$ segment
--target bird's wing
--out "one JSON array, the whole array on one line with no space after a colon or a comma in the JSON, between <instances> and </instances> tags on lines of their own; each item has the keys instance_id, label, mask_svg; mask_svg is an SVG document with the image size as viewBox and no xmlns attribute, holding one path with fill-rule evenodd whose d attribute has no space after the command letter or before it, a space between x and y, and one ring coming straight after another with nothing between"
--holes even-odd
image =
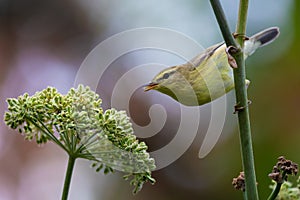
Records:
<instances>
[{"instance_id":1,"label":"bird's wing","mask_svg":"<svg viewBox=\"0 0 300 200\"><path fill-rule=\"evenodd\" d=\"M189 61L186 65L194 69L197 67L201 66L201 63L207 59L211 56L212 56L215 51L219 48L224 45L224 42L220 43L219 43L210 47L205 50Z\"/></svg>"}]
</instances>

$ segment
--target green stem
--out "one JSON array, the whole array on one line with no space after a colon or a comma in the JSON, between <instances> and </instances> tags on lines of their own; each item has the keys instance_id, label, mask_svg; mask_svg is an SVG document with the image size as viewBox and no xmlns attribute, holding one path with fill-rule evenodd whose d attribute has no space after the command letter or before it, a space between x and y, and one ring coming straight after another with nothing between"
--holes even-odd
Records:
<instances>
[{"instance_id":1,"label":"green stem","mask_svg":"<svg viewBox=\"0 0 300 200\"><path fill-rule=\"evenodd\" d=\"M241 47L242 49L244 46L244 42L246 31L247 16L248 12L248 0L240 0L239 7L238 17L236 29L237 39L236 39L238 43Z\"/></svg>"},{"instance_id":2,"label":"green stem","mask_svg":"<svg viewBox=\"0 0 300 200\"><path fill-rule=\"evenodd\" d=\"M69 152L63 144L54 136L44 123L37 118L34 120L37 120L41 125L41 126L38 124L33 120L29 117L27 117L28 120L40 130L45 134L47 135L47 137L58 145L67 152Z\"/></svg>"},{"instance_id":3,"label":"green stem","mask_svg":"<svg viewBox=\"0 0 300 200\"><path fill-rule=\"evenodd\" d=\"M278 195L280 191L282 185L284 181L286 176L286 172L284 171L282 174L282 181L278 182L277 183L275 188L272 192L268 198L268 200L275 200L275 199Z\"/></svg>"},{"instance_id":4,"label":"green stem","mask_svg":"<svg viewBox=\"0 0 300 200\"><path fill-rule=\"evenodd\" d=\"M64 200L67 200L68 198L69 190L72 176L75 162L76 158L69 155L69 157L67 169L65 177L65 180L63 189L62 198L60 199Z\"/></svg>"},{"instance_id":5,"label":"green stem","mask_svg":"<svg viewBox=\"0 0 300 200\"><path fill-rule=\"evenodd\" d=\"M249 200L254 200L259 199L257 190L254 160L252 145L251 130L250 124L248 104L248 100L246 88L245 83L246 78L245 65L245 60L242 51L235 56L238 67L237 69L234 69L234 79L235 83L236 99L238 106L246 108L238 112L239 125L240 133L240 137L242 156L244 170L245 174L246 186L246 190L247 196ZM246 26L248 6L248 0L240 0L238 18L236 32L238 36L237 41L242 49L244 45L244 38L246 31Z\"/></svg>"},{"instance_id":6,"label":"green stem","mask_svg":"<svg viewBox=\"0 0 300 200\"><path fill-rule=\"evenodd\" d=\"M222 34L227 47L229 46L233 46L237 47L237 45L230 31L225 15L221 5L219 1L220 0L210 0L210 2L217 20L218 24L219 24L220 28Z\"/></svg>"},{"instance_id":7,"label":"green stem","mask_svg":"<svg viewBox=\"0 0 300 200\"><path fill-rule=\"evenodd\" d=\"M238 116L240 136L240 140L242 159L243 167L245 175L245 199L252 200L258 200L258 195L256 183L256 178L254 164L254 159L252 145L251 133L249 116L248 101L245 83L246 76L245 69L245 65L244 56L240 48L243 48L244 39L246 27L247 14L248 6L248 0L240 0L238 19L236 31L237 35L237 41L239 44L239 46L236 45L227 24L227 21L220 3L218 0L210 0L212 6L227 46L233 46L240 50L235 52L237 53L232 53L232 55L235 59L238 67L234 71L234 78L236 97L237 106L242 109L238 109Z\"/></svg>"},{"instance_id":8,"label":"green stem","mask_svg":"<svg viewBox=\"0 0 300 200\"><path fill-rule=\"evenodd\" d=\"M275 199L277 196L279 194L282 183L277 183L275 188L272 192L268 198L268 200L275 200Z\"/></svg>"}]
</instances>

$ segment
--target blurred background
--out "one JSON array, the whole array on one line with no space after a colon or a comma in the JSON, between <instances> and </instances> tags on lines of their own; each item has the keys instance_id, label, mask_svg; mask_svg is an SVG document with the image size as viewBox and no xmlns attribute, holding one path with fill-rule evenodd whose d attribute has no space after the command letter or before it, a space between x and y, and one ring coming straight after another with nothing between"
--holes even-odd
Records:
<instances>
[{"instance_id":1,"label":"blurred background","mask_svg":"<svg viewBox=\"0 0 300 200\"><path fill-rule=\"evenodd\" d=\"M5 98L16 97L26 92L32 94L49 86L54 86L62 93L66 93L73 85L77 71L84 59L97 44L113 35L132 28L149 27L159 27L172 29L181 32L206 47L221 41L222 37L208 1L186 1L172 0L147 2L128 0L123 1L85 0L43 0L0 0L0 117L7 108ZM252 0L250 3L247 30L248 36L270 26L280 26L281 35L274 43L261 49L247 60L247 77L252 81L248 91L252 103L250 108L256 172L260 197L265 200L271 191L268 186L271 182L268 176L278 157L282 155L300 164L299 150L300 132L300 67L298 63L300 48L300 2L289 0L283 1L261 0ZM193 143L181 157L170 165L152 173L157 182L155 185L146 184L138 194L133 196L128 182L122 179L122 173L117 172L106 176L91 169L89 162L80 160L76 164L69 199L140 200L155 199L159 200L204 199L242 199L242 193L234 190L231 184L232 178L237 176L242 169L236 117L229 113L221 138L211 152L203 159L199 159L198 154L210 116L208 108L201 110L201 120L198 133ZM60 199L67 161L67 156L56 146L50 143L39 147L33 142L24 141L23 137L16 132L7 128L0 119L0 200ZM159 93L144 93L142 89L137 89L131 97L128 112L135 123L145 127L150 121L148 112L151 105L159 103L166 108L167 120L163 128L154 136L140 139L147 143L151 152L167 144L174 137L179 119L180 111L178 104L171 99ZM136 66L148 62L159 62L155 57L158 52L146 51L124 55L111 64L101 79L97 88L105 109L111 107L112 91L117 80L126 72ZM222 1L232 31L234 30L237 17L238 0ZM228 105L230 113L234 103L234 98L232 92L228 97ZM153 78L142 72L141 76L146 84ZM176 65L178 60L169 58L164 64Z\"/></svg>"}]
</instances>

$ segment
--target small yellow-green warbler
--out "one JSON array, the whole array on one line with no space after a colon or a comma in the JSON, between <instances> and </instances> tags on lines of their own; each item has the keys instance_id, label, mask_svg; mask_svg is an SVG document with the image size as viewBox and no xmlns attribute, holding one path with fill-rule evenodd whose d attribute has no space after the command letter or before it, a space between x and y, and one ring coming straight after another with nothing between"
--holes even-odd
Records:
<instances>
[{"instance_id":1,"label":"small yellow-green warbler","mask_svg":"<svg viewBox=\"0 0 300 200\"><path fill-rule=\"evenodd\" d=\"M226 52L226 46L223 42L210 47L205 50L190 61L184 64L167 68L163 70L154 77L151 83L147 84L144 89L145 91L156 90L169 96L181 103L188 106L197 106L202 105L222 96L233 89L234 87L233 69L228 62L228 56ZM245 59L253 53L256 49L273 41L279 34L279 28L273 27L264 30L254 35L245 41L243 50ZM247 79L245 83L249 82Z\"/></svg>"}]
</instances>

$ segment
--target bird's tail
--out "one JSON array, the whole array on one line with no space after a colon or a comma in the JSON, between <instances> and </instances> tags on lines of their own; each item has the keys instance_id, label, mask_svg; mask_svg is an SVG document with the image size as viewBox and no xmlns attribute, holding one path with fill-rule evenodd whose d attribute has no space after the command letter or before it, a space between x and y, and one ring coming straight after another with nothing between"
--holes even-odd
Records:
<instances>
[{"instance_id":1,"label":"bird's tail","mask_svg":"<svg viewBox=\"0 0 300 200\"><path fill-rule=\"evenodd\" d=\"M270 43L278 37L280 32L278 27L272 27L267 29L266 29L254 35L247 40L245 41L244 50L244 55L247 57L254 53L257 48L261 47Z\"/></svg>"}]
</instances>

